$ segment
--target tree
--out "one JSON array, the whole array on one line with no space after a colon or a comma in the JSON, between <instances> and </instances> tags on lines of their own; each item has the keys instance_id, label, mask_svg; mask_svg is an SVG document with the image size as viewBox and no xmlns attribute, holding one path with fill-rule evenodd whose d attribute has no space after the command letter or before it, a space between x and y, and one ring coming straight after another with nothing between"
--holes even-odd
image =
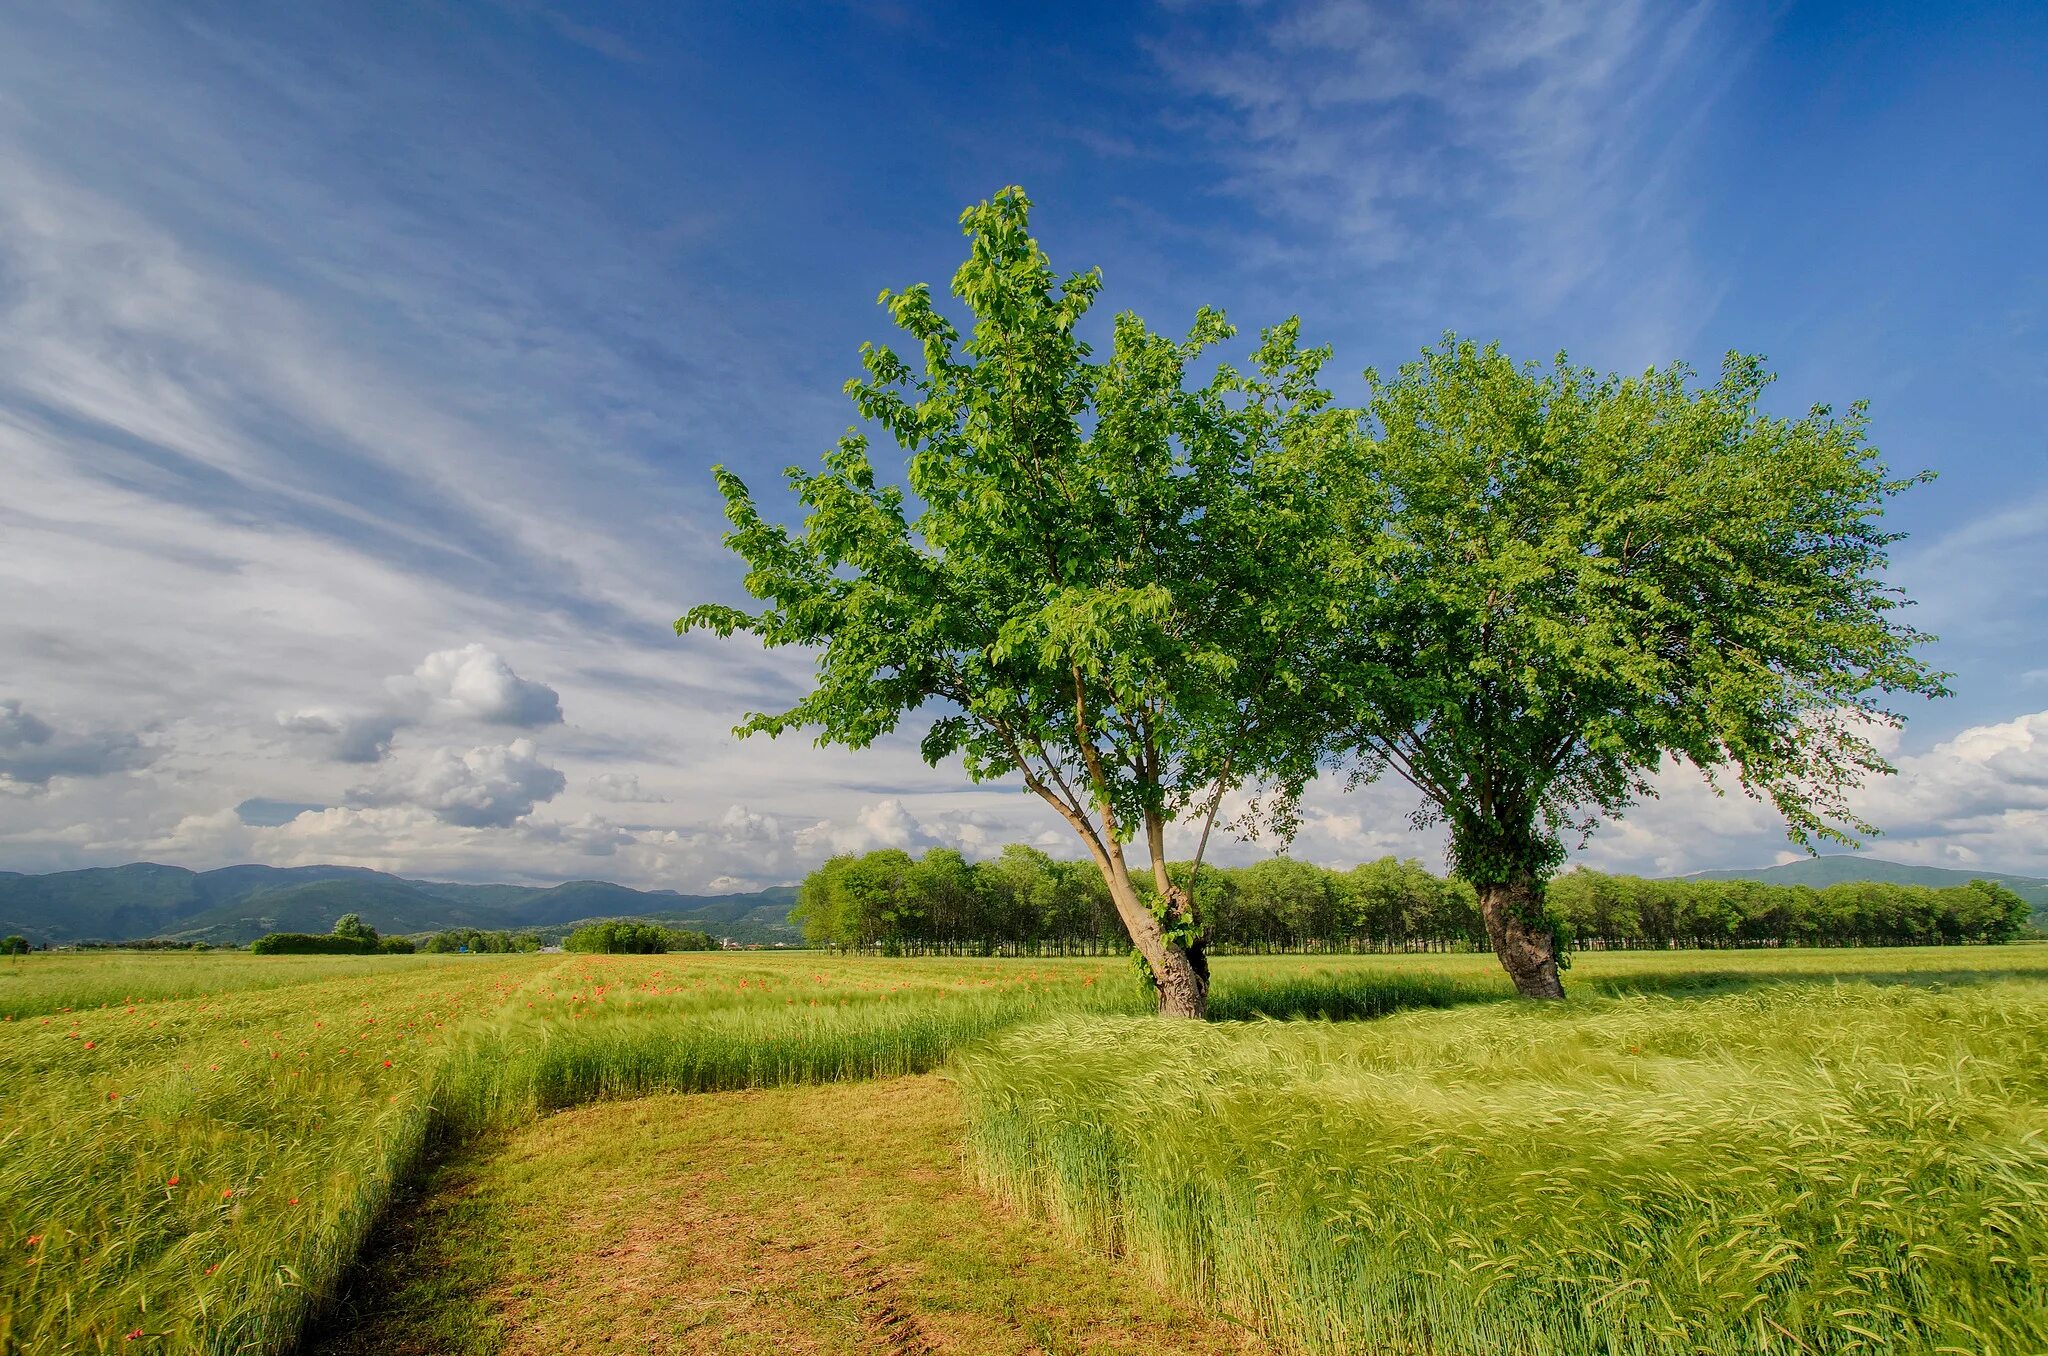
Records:
<instances>
[{"instance_id":1,"label":"tree","mask_svg":"<svg viewBox=\"0 0 2048 1356\"><path fill-rule=\"evenodd\" d=\"M19 956L28 954L31 949L30 944L26 938L18 934L10 934L0 940L0 955Z\"/></svg>"},{"instance_id":2,"label":"tree","mask_svg":"<svg viewBox=\"0 0 2048 1356\"><path fill-rule=\"evenodd\" d=\"M919 350L917 366L886 347L863 347L864 376L846 387L859 413L907 452L907 490L879 482L865 435L849 431L818 472L787 472L806 517L800 533L765 521L746 485L724 467L716 471L733 529L726 543L749 563L745 586L763 610L698 605L676 627L753 634L766 646L817 646L817 685L786 712L750 715L739 734L815 728L819 743L865 748L918 710L937 705L920 750L932 765L958 754L975 782L1016 775L1080 836L1169 1015L1204 1013L1208 980L1202 933L1185 886L1167 877L1166 830L1184 816L1199 833L1198 864L1226 793L1244 784L1261 790L1240 828L1287 827L1295 797L1314 765L1302 697L1314 620L1305 559L1328 539L1313 447L1343 434L1316 377L1327 351L1300 349L1293 322L1266 332L1249 375L1224 366L1191 390L1190 367L1234 332L1218 312L1202 309L1185 341L1156 336L1128 312L1115 318L1108 360L1098 361L1078 331L1102 283L1094 270L1058 279L1028 228L1029 200L1014 187L962 214L971 249L951 288L974 318L965 340L921 284L881 299ZM1152 873L1151 901L1137 888L1124 846L1143 837Z\"/></svg>"},{"instance_id":3,"label":"tree","mask_svg":"<svg viewBox=\"0 0 2048 1356\"><path fill-rule=\"evenodd\" d=\"M350 912L338 918L332 928L332 935L360 942L374 944L378 939L377 931L365 923L358 913Z\"/></svg>"},{"instance_id":4,"label":"tree","mask_svg":"<svg viewBox=\"0 0 2048 1356\"><path fill-rule=\"evenodd\" d=\"M707 934L689 930L667 928L655 923L630 920L607 920L583 925L568 934L564 941L565 950L572 952L608 954L659 954L675 951L715 950L716 944Z\"/></svg>"},{"instance_id":5,"label":"tree","mask_svg":"<svg viewBox=\"0 0 2048 1356\"><path fill-rule=\"evenodd\" d=\"M1923 477L1892 479L1867 443L1863 406L1839 418L1822 406L1793 421L1759 412L1767 377L1759 359L1730 355L1716 384L1696 390L1682 365L1623 380L1566 364L1518 366L1497 350L1449 338L1387 382L1371 371L1366 434L1348 449L1340 556L1330 578L1346 641L1332 663L1333 746L1368 780L1391 768L1423 793L1423 818L1448 824L1454 868L1476 887L1491 946L1524 995L1562 997L1544 882L1565 856L1565 840L1644 797L1667 754L1774 804L1800 846L1872 832L1845 800L1866 775L1890 772L1870 735L1901 720L1879 700L1895 693L1943 694L1942 680L1912 655L1927 637L1894 619L1906 600L1880 578L1891 541L1877 523L1888 500Z\"/></svg>"}]
</instances>

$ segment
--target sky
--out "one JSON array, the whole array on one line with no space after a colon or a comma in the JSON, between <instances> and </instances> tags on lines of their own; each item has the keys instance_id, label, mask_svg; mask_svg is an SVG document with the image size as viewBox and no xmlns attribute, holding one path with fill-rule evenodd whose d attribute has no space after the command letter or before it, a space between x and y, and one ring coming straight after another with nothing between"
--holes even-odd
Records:
<instances>
[{"instance_id":1,"label":"sky","mask_svg":"<svg viewBox=\"0 0 2048 1356\"><path fill-rule=\"evenodd\" d=\"M877 292L951 277L963 207L1021 183L1056 268L1104 270L1098 322L1125 308L1170 331L1213 304L1248 332L1297 314L1345 399L1449 330L1618 372L1682 361L1710 374L1730 348L1768 355L1778 413L1865 399L1889 465L1939 476L1896 502L1893 567L1955 695L1906 704L1891 777L1859 798L1888 859L2048 875L2048 10L2026 4L1303 3L733 5L6 3L0 57L0 869L38 871L146 860L185 865L351 863L423 877L739 890L796 879L832 851L945 845L983 856L1015 840L1078 856L1070 834L1035 797L918 761L914 731L860 753L731 736L735 721L800 693L808 657L670 629L693 603L745 601L709 469L727 463L776 506L781 468L816 461L854 418L841 390L863 341L889 337ZM1674 766L1649 800L1578 849L1586 865L1654 874L1769 863L1792 855L1767 809ZM1314 788L1295 855L1339 866L1393 852L1442 866L1441 837L1409 829L1405 787Z\"/></svg>"}]
</instances>

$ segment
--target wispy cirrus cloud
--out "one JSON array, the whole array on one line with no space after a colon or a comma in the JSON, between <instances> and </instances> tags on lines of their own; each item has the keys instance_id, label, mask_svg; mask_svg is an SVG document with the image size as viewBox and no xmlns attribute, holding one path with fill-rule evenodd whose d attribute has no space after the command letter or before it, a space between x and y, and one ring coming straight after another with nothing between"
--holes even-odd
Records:
<instances>
[{"instance_id":1,"label":"wispy cirrus cloud","mask_svg":"<svg viewBox=\"0 0 2048 1356\"><path fill-rule=\"evenodd\" d=\"M1266 264L1296 281L1309 277L1361 286L1360 302L1381 321L1411 316L1496 328L1542 322L1568 304L1615 332L1626 361L1667 361L1704 319L1713 288L1693 264L1682 198L1667 191L1667 174L1736 63L1705 2L1672 6L1637 0L1605 5L1484 3L1457 6L1304 0L1224 9L1200 8L1156 37L1149 49L1165 76L1194 103L1171 114L1205 136L1226 173L1220 187L1269 223L1260 239Z\"/></svg>"}]
</instances>

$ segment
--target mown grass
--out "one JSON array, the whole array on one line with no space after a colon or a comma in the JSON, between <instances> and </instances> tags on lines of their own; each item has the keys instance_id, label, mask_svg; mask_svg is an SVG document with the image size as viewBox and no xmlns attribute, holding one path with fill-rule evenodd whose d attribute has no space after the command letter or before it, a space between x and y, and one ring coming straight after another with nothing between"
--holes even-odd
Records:
<instances>
[{"instance_id":1,"label":"mown grass","mask_svg":"<svg viewBox=\"0 0 2048 1356\"><path fill-rule=\"evenodd\" d=\"M569 1110L485 1141L441 1165L371 1241L366 1265L308 1345L321 1356L546 1356L568 1352L951 1352L1019 1356L1212 1356L1265 1349L1247 1330L1200 1314L1128 1269L1066 1244L1023 1215L992 1208L961 1170L962 1114L956 1090L939 1075L818 1086L639 1098Z\"/></svg>"},{"instance_id":2,"label":"mown grass","mask_svg":"<svg viewBox=\"0 0 2048 1356\"><path fill-rule=\"evenodd\" d=\"M2018 950L1936 954L1950 981L1907 983L1914 957L1879 952L1739 960L1700 982L1662 957L1594 957L1581 967L1581 990L1621 990L1550 1009L1509 1002L1401 1014L1367 1025L1256 1022L1191 1029L1117 1017L1066 1017L1005 1034L956 1058L983 1180L1097 1247L1119 1248L1171 1286L1259 1320L1276 1343L1298 1350L1443 1353L2044 1352L2048 1334L2048 954ZM1815 981L1826 960L1881 983ZM1661 976L1688 996L1652 993Z\"/></svg>"}]
</instances>

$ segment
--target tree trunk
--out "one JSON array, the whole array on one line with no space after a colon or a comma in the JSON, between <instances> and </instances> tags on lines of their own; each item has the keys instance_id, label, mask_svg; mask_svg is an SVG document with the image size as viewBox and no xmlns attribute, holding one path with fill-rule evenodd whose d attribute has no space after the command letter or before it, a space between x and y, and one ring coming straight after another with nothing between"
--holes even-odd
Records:
<instances>
[{"instance_id":1,"label":"tree trunk","mask_svg":"<svg viewBox=\"0 0 2048 1356\"><path fill-rule=\"evenodd\" d=\"M1162 964L1154 964L1153 968L1158 987L1159 1012L1161 1016L1201 1020L1206 1017L1209 985L1208 966L1200 948L1184 949L1169 940L1162 939Z\"/></svg>"},{"instance_id":2,"label":"tree trunk","mask_svg":"<svg viewBox=\"0 0 2048 1356\"><path fill-rule=\"evenodd\" d=\"M1492 949L1524 998L1563 999L1553 934L1543 919L1541 890L1533 872L1515 872L1508 880L1477 885L1479 902Z\"/></svg>"}]
</instances>

